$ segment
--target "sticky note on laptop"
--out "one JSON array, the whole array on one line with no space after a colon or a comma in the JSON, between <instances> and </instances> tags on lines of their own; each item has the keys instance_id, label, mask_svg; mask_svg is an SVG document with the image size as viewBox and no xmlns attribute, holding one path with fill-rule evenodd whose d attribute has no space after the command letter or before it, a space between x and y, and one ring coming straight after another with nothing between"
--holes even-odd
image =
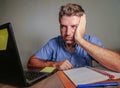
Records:
<instances>
[{"instance_id":1,"label":"sticky note on laptop","mask_svg":"<svg viewBox=\"0 0 120 88\"><path fill-rule=\"evenodd\" d=\"M7 46L8 38L8 32L6 28L1 30L0 31L0 50L6 50Z\"/></svg>"},{"instance_id":2,"label":"sticky note on laptop","mask_svg":"<svg viewBox=\"0 0 120 88\"><path fill-rule=\"evenodd\" d=\"M55 71L56 68L54 67L47 67L43 68L40 72L46 72L50 73L54 71Z\"/></svg>"}]
</instances>

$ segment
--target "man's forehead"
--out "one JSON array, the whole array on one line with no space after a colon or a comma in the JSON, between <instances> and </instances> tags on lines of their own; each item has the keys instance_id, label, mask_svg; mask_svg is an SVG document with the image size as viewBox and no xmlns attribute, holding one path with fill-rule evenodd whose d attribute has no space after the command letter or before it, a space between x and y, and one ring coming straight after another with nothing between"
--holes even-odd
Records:
<instances>
[{"instance_id":1,"label":"man's forehead","mask_svg":"<svg viewBox=\"0 0 120 88\"><path fill-rule=\"evenodd\" d=\"M74 23L75 21L75 23L79 21L80 21L80 17L76 16L64 16L60 19L61 23Z\"/></svg>"},{"instance_id":2,"label":"man's forehead","mask_svg":"<svg viewBox=\"0 0 120 88\"><path fill-rule=\"evenodd\" d=\"M80 21L80 17L76 16L63 16L60 21L61 23L59 24L68 25L68 24L71 25L75 25L79 24Z\"/></svg>"},{"instance_id":3,"label":"man's forehead","mask_svg":"<svg viewBox=\"0 0 120 88\"><path fill-rule=\"evenodd\" d=\"M65 15L60 18L62 19L80 19L80 17L78 16L69 16Z\"/></svg>"}]
</instances>

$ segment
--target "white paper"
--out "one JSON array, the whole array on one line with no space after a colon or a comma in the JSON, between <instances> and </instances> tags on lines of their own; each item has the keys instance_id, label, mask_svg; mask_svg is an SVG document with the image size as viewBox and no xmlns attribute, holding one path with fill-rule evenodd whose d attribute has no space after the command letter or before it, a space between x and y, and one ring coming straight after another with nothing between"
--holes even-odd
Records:
<instances>
[{"instance_id":1,"label":"white paper","mask_svg":"<svg viewBox=\"0 0 120 88\"><path fill-rule=\"evenodd\" d=\"M82 68L77 68L64 71L64 72L69 78L69 80L70 78L72 82L77 86L79 84L93 83L103 81L108 79L110 78L106 76L97 72L90 69L86 67L80 67Z\"/></svg>"}]
</instances>

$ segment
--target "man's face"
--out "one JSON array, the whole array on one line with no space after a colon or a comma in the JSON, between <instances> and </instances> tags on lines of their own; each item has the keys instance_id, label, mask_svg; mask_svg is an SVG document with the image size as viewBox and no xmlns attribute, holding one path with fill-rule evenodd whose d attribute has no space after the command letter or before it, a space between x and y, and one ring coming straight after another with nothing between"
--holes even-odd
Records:
<instances>
[{"instance_id":1,"label":"man's face","mask_svg":"<svg viewBox=\"0 0 120 88\"><path fill-rule=\"evenodd\" d=\"M66 44L73 44L75 42L74 37L75 32L77 28L80 21L80 17L76 16L62 16L62 18L60 20L60 29L61 35L63 38Z\"/></svg>"}]
</instances>

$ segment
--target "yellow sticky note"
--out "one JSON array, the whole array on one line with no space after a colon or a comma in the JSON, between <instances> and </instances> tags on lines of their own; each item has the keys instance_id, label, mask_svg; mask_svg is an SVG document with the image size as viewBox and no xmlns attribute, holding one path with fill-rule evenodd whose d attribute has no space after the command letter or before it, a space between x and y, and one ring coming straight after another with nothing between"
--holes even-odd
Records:
<instances>
[{"instance_id":1,"label":"yellow sticky note","mask_svg":"<svg viewBox=\"0 0 120 88\"><path fill-rule=\"evenodd\" d=\"M8 33L7 28L0 30L0 50L6 50L7 46L8 38Z\"/></svg>"},{"instance_id":2,"label":"yellow sticky note","mask_svg":"<svg viewBox=\"0 0 120 88\"><path fill-rule=\"evenodd\" d=\"M54 67L47 67L43 68L40 72L49 72L49 73L54 71L56 68Z\"/></svg>"}]
</instances>

